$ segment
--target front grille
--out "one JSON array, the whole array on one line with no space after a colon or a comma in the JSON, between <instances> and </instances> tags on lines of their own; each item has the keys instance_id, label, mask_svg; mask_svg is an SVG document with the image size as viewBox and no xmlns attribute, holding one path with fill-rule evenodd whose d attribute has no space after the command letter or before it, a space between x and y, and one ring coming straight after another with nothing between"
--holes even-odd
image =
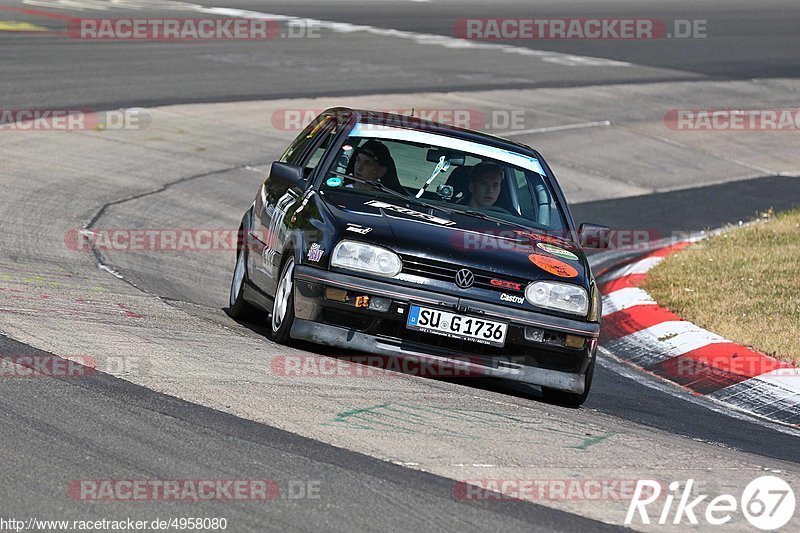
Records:
<instances>
[{"instance_id":1,"label":"front grille","mask_svg":"<svg viewBox=\"0 0 800 533\"><path fill-rule=\"evenodd\" d=\"M492 285L490 280L499 279L519 284L522 291L527 284L527 280L506 275L493 273L488 271L461 266L441 261L407 255L402 255L403 267L402 272L422 277L451 283L455 284L456 273L463 268L467 268L474 274L475 278L473 286L486 289L507 292L515 290L504 287Z\"/></svg>"}]
</instances>

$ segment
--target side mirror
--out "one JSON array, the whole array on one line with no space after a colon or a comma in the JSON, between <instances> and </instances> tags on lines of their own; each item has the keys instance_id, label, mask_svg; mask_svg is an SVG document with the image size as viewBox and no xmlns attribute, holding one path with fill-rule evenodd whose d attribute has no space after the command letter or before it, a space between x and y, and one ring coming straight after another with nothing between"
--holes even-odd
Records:
<instances>
[{"instance_id":1,"label":"side mirror","mask_svg":"<svg viewBox=\"0 0 800 533\"><path fill-rule=\"evenodd\" d=\"M277 186L286 187L295 191L301 193L305 190L307 184L304 175L304 170L302 167L279 162L272 162L269 178L269 181Z\"/></svg>"},{"instance_id":2,"label":"side mirror","mask_svg":"<svg viewBox=\"0 0 800 533\"><path fill-rule=\"evenodd\" d=\"M583 248L606 249L609 247L611 232L610 227L589 223L582 223L579 228L580 243Z\"/></svg>"}]
</instances>

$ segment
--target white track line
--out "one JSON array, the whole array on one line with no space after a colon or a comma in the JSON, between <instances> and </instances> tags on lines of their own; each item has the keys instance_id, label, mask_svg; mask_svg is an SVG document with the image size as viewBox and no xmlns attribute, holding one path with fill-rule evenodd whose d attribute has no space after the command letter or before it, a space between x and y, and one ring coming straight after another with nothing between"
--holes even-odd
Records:
<instances>
[{"instance_id":1,"label":"white track line","mask_svg":"<svg viewBox=\"0 0 800 533\"><path fill-rule=\"evenodd\" d=\"M667 321L605 343L608 349L628 353L632 362L645 367L682 355L710 344L728 342L727 339L703 329L687 321Z\"/></svg>"},{"instance_id":2,"label":"white track line","mask_svg":"<svg viewBox=\"0 0 800 533\"><path fill-rule=\"evenodd\" d=\"M254 19L265 19L288 22L290 24L317 26L339 33L349 33L362 32L374 35L412 40L418 44L438 46L451 49L489 50L516 55L535 57L545 62L573 67L589 66L602 67L630 67L635 65L627 62L593 57L539 50L505 44L490 43L474 40L468 40L449 36L421 33L363 25L283 15L249 10L221 7L200 7L196 11L214 15Z\"/></svg>"},{"instance_id":3,"label":"white track line","mask_svg":"<svg viewBox=\"0 0 800 533\"><path fill-rule=\"evenodd\" d=\"M648 293L642 289L634 287L629 287L617 290L607 295L603 296L603 316L632 307L640 305L656 305L656 303Z\"/></svg>"},{"instance_id":4,"label":"white track line","mask_svg":"<svg viewBox=\"0 0 800 533\"><path fill-rule=\"evenodd\" d=\"M800 430L763 417L752 412L729 403L726 399L716 398L717 393L700 397L694 395L670 381L642 373L638 366L626 360L615 355L611 350L598 346L598 351L606 357L598 357L598 364L626 378L653 389L696 405L701 406L714 412L740 420L746 421L788 435L800 437ZM732 389L734 386L724 390Z\"/></svg>"},{"instance_id":5,"label":"white track line","mask_svg":"<svg viewBox=\"0 0 800 533\"><path fill-rule=\"evenodd\" d=\"M530 134L551 132L585 128L610 126L612 121L606 120L602 121L573 124L569 124L558 126L538 128L523 130L515 130L504 132L497 133L498 136L507 137Z\"/></svg>"}]
</instances>

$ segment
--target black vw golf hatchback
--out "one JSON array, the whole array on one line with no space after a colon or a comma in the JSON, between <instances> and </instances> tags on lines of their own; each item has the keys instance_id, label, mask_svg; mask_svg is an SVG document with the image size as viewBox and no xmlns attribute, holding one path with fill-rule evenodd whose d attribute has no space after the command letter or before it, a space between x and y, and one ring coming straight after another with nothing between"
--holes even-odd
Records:
<instances>
[{"instance_id":1,"label":"black vw golf hatchback","mask_svg":"<svg viewBox=\"0 0 800 533\"><path fill-rule=\"evenodd\" d=\"M588 224L576 228L555 176L538 152L526 146L485 134L400 115L334 107L320 114L291 144L272 169L242 218L237 256L231 287L229 312L233 317L269 321L273 339L281 344L297 339L385 356L413 357L428 361L456 361L476 374L539 385L545 397L564 404L581 405L590 390L600 327L601 299L582 246L608 229Z\"/></svg>"}]
</instances>

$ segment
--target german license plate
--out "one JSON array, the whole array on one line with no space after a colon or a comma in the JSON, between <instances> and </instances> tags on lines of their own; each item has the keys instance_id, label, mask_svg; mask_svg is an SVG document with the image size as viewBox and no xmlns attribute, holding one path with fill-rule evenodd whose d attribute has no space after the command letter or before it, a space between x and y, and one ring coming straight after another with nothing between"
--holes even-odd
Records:
<instances>
[{"instance_id":1,"label":"german license plate","mask_svg":"<svg viewBox=\"0 0 800 533\"><path fill-rule=\"evenodd\" d=\"M441 310L412 305L409 311L407 321L407 328L414 330L446 336L451 338L467 340L500 347L504 346L508 324L471 316L466 316Z\"/></svg>"}]
</instances>

